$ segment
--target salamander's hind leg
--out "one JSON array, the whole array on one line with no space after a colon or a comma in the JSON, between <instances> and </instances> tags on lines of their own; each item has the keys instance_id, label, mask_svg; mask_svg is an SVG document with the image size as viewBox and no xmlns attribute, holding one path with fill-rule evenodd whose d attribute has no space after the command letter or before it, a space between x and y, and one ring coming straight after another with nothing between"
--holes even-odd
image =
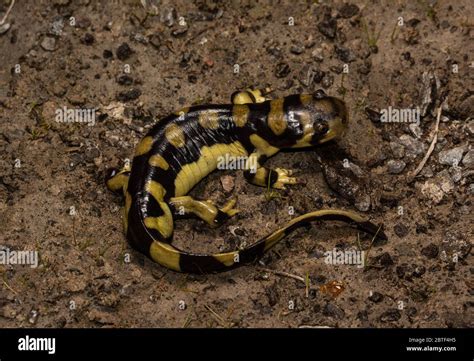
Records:
<instances>
[{"instance_id":1,"label":"salamander's hind leg","mask_svg":"<svg viewBox=\"0 0 474 361\"><path fill-rule=\"evenodd\" d=\"M239 104L260 103L264 102L268 99L264 96L269 92L268 88L263 90L259 89L254 90L249 88L247 90L234 92L231 97L232 104Z\"/></svg>"},{"instance_id":2,"label":"salamander's hind leg","mask_svg":"<svg viewBox=\"0 0 474 361\"><path fill-rule=\"evenodd\" d=\"M203 201L196 200L189 196L182 196L180 197L174 197L169 200L170 207L177 218L191 214L192 214L200 218L212 227L216 227L222 224L226 220L240 211L234 208L236 202L235 198L229 201L221 208L216 207L213 202L209 200Z\"/></svg>"},{"instance_id":3,"label":"salamander's hind leg","mask_svg":"<svg viewBox=\"0 0 474 361\"><path fill-rule=\"evenodd\" d=\"M266 158L266 156L259 156L257 151L251 155L248 160L255 160L249 164L244 172L244 177L251 183L258 186L275 188L276 189L285 189L285 185L298 184L297 178L291 176L293 171L280 168L270 169L261 165L261 164Z\"/></svg>"}]
</instances>

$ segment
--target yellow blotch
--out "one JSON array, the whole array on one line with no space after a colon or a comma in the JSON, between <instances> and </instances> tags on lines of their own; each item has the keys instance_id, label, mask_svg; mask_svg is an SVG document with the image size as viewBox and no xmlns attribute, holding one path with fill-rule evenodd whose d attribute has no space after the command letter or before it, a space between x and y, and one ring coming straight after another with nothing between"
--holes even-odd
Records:
<instances>
[{"instance_id":1,"label":"yellow blotch","mask_svg":"<svg viewBox=\"0 0 474 361\"><path fill-rule=\"evenodd\" d=\"M151 150L153 143L153 138L150 136L146 136L140 141L136 148L135 152L135 156L139 156L147 153Z\"/></svg>"},{"instance_id":2,"label":"yellow blotch","mask_svg":"<svg viewBox=\"0 0 474 361\"><path fill-rule=\"evenodd\" d=\"M166 191L163 186L159 183L153 180L151 180L147 182L145 186L145 190L151 194L158 201L162 201L166 192Z\"/></svg>"},{"instance_id":3,"label":"yellow blotch","mask_svg":"<svg viewBox=\"0 0 474 361\"><path fill-rule=\"evenodd\" d=\"M271 248L282 239L285 235L285 234L282 230L278 230L268 237L267 238L265 241L264 252L265 252Z\"/></svg>"},{"instance_id":4,"label":"yellow blotch","mask_svg":"<svg viewBox=\"0 0 474 361\"><path fill-rule=\"evenodd\" d=\"M160 155L158 154L154 154L156 155L152 155L149 159L149 165L154 166L152 167L157 167L162 169L167 170L169 169L169 165L167 161Z\"/></svg>"},{"instance_id":5,"label":"yellow blotch","mask_svg":"<svg viewBox=\"0 0 474 361\"><path fill-rule=\"evenodd\" d=\"M268 125L272 131L276 135L281 135L286 130L287 124L284 118L284 114L283 107L284 99L275 99L270 102L270 111L268 115Z\"/></svg>"},{"instance_id":6,"label":"yellow blotch","mask_svg":"<svg viewBox=\"0 0 474 361\"><path fill-rule=\"evenodd\" d=\"M301 94L300 96L300 100L303 106L306 106L310 104L313 100L313 99L312 95L306 94Z\"/></svg>"},{"instance_id":7,"label":"yellow blotch","mask_svg":"<svg viewBox=\"0 0 474 361\"><path fill-rule=\"evenodd\" d=\"M217 129L219 126L219 117L217 112L216 111L208 110L209 111L204 111L200 112L199 116L198 121L201 126L206 129Z\"/></svg>"},{"instance_id":8,"label":"yellow blotch","mask_svg":"<svg viewBox=\"0 0 474 361\"><path fill-rule=\"evenodd\" d=\"M168 206L165 202L159 202L159 204L164 213L164 215L157 217L147 217L144 219L144 223L147 228L158 230L164 238L168 238L172 235L174 227L172 215L170 210Z\"/></svg>"},{"instance_id":9,"label":"yellow blotch","mask_svg":"<svg viewBox=\"0 0 474 361\"><path fill-rule=\"evenodd\" d=\"M180 266L180 252L170 245L154 240L150 246L149 252L152 259L163 266L168 268L179 272L181 271Z\"/></svg>"},{"instance_id":10,"label":"yellow blotch","mask_svg":"<svg viewBox=\"0 0 474 361\"><path fill-rule=\"evenodd\" d=\"M242 105L244 104L253 103L253 100L246 90L241 92L237 93L232 100L234 104Z\"/></svg>"},{"instance_id":11,"label":"yellow blotch","mask_svg":"<svg viewBox=\"0 0 474 361\"><path fill-rule=\"evenodd\" d=\"M235 262L235 256L239 253L235 252L227 252L229 253L225 253L217 254L213 255L214 258L223 264L228 267L232 266Z\"/></svg>"},{"instance_id":12,"label":"yellow blotch","mask_svg":"<svg viewBox=\"0 0 474 361\"><path fill-rule=\"evenodd\" d=\"M267 156L271 156L278 152L280 150L277 148L272 146L265 140L256 134L252 134L249 138L251 142L255 147L258 151L266 155Z\"/></svg>"},{"instance_id":13,"label":"yellow blotch","mask_svg":"<svg viewBox=\"0 0 474 361\"><path fill-rule=\"evenodd\" d=\"M185 136L182 128L175 124L169 124L166 128L165 132L165 136L169 143L178 148L183 147L185 144Z\"/></svg>"},{"instance_id":14,"label":"yellow blotch","mask_svg":"<svg viewBox=\"0 0 474 361\"><path fill-rule=\"evenodd\" d=\"M234 123L239 127L242 127L247 123L250 110L249 109L247 105L242 104L238 104L233 106L233 119Z\"/></svg>"},{"instance_id":15,"label":"yellow blotch","mask_svg":"<svg viewBox=\"0 0 474 361\"><path fill-rule=\"evenodd\" d=\"M216 144L212 146L203 146L201 150L201 157L195 162L184 165L176 177L175 182L175 197L186 195L185 194L190 190L203 178L216 169L220 157L231 156L245 156L248 154L240 142L239 141L229 144Z\"/></svg>"},{"instance_id":16,"label":"yellow blotch","mask_svg":"<svg viewBox=\"0 0 474 361\"><path fill-rule=\"evenodd\" d=\"M126 234L128 229L128 215L131 207L132 199L132 198L129 192L126 192L125 195L125 202L123 218L124 233Z\"/></svg>"}]
</instances>

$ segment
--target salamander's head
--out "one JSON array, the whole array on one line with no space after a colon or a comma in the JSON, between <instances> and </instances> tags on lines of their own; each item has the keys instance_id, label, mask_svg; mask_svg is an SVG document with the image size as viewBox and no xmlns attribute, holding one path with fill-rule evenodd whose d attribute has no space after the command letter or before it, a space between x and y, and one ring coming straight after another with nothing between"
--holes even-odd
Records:
<instances>
[{"instance_id":1,"label":"salamander's head","mask_svg":"<svg viewBox=\"0 0 474 361\"><path fill-rule=\"evenodd\" d=\"M326 95L323 90L319 90L311 95L300 95L302 107L300 111L294 113L299 113L299 120L303 133L301 138L293 147L295 148L321 144L341 136L347 127L348 119L348 113L345 103L340 99Z\"/></svg>"}]
</instances>

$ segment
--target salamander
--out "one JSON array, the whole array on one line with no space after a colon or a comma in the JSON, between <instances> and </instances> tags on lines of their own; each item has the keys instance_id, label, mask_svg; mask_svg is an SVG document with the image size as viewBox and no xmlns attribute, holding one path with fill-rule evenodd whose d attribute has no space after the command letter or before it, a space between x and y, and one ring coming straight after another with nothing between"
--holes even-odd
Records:
<instances>
[{"instance_id":1,"label":"salamander","mask_svg":"<svg viewBox=\"0 0 474 361\"><path fill-rule=\"evenodd\" d=\"M270 100L265 97L262 90L249 90L233 93L231 105L199 105L183 109L160 120L137 145L131 166L119 170L110 168L106 177L106 184L110 190L123 193L125 200L123 219L125 233L131 246L160 264L175 271L190 273L210 273L224 271L255 261L296 228L315 220L340 220L354 225L359 229L383 240L387 237L379 227L354 212L335 209L329 209L314 211L295 218L285 225L247 247L239 250L213 254L199 254L179 249L172 245L174 220L185 215L197 216L212 226L218 226L238 212L235 199L229 201L220 209L212 201L195 199L186 194L199 182L217 168L218 162L224 158L241 157L246 158L244 177L254 185L281 189L298 182L289 171L283 168L269 169L263 166L264 161L282 149L311 148L341 136L348 125L348 113L345 103L338 98L326 95L321 89L313 94L297 94Z\"/></svg>"}]
</instances>

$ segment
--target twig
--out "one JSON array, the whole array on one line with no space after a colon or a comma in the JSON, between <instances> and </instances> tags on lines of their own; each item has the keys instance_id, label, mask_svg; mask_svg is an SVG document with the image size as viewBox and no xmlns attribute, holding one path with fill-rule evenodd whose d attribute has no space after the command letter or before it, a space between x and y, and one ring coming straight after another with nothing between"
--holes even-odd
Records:
<instances>
[{"instance_id":1,"label":"twig","mask_svg":"<svg viewBox=\"0 0 474 361\"><path fill-rule=\"evenodd\" d=\"M371 250L375 240L378 234L382 227L382 225L380 225L372 239L366 254L364 260L364 268L368 265L369 255L369 254Z\"/></svg>"},{"instance_id":2,"label":"twig","mask_svg":"<svg viewBox=\"0 0 474 361\"><path fill-rule=\"evenodd\" d=\"M3 284L11 291L15 294L19 294L12 288L11 288L5 280L2 280Z\"/></svg>"},{"instance_id":3,"label":"twig","mask_svg":"<svg viewBox=\"0 0 474 361\"><path fill-rule=\"evenodd\" d=\"M438 109L437 114L437 118L435 126L433 139L427 152L422 160L415 170L409 175L408 179L408 183L411 183L423 168L427 161L433 151L437 141L437 137L439 129L439 124L442 110L442 106L441 105Z\"/></svg>"},{"instance_id":4,"label":"twig","mask_svg":"<svg viewBox=\"0 0 474 361\"><path fill-rule=\"evenodd\" d=\"M306 286L306 282L304 278L303 277L292 274L286 272L273 270L271 269L259 267L259 269L263 271L272 273L276 275L277 275L294 279L303 282Z\"/></svg>"},{"instance_id":5,"label":"twig","mask_svg":"<svg viewBox=\"0 0 474 361\"><path fill-rule=\"evenodd\" d=\"M227 321L210 307L211 306L205 305L203 306L208 310L221 325L225 327L229 327L230 325L231 324Z\"/></svg>"},{"instance_id":6,"label":"twig","mask_svg":"<svg viewBox=\"0 0 474 361\"><path fill-rule=\"evenodd\" d=\"M4 24L6 20L9 15L9 13L10 13L15 2L15 0L12 0L8 9L4 16L0 22L0 26Z\"/></svg>"}]
</instances>

